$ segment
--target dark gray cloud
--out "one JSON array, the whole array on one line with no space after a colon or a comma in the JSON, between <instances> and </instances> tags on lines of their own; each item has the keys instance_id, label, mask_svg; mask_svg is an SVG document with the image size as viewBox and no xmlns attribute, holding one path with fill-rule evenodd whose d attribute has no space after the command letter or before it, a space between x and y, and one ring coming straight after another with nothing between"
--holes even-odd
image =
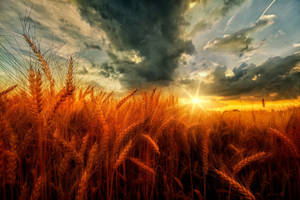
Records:
<instances>
[{"instance_id":1,"label":"dark gray cloud","mask_svg":"<svg viewBox=\"0 0 300 200\"><path fill-rule=\"evenodd\" d=\"M132 87L136 87L146 83L154 83L168 84L172 79L173 73L177 66L180 57L183 53L190 54L194 53L194 47L191 41L182 40L183 28L186 23L184 19L184 15L189 6L190 0L121 0L101 0L97 1L89 0L78 0L81 13L92 25L100 25L102 29L106 32L112 46L117 51L111 51L109 54L115 66L116 70L122 74L121 79L125 85ZM117 54L121 52L125 53L129 51L135 51L143 60L140 62L134 62L130 60L122 59Z\"/></svg>"},{"instance_id":2,"label":"dark gray cloud","mask_svg":"<svg viewBox=\"0 0 300 200\"><path fill-rule=\"evenodd\" d=\"M119 75L118 72L116 72L114 67L113 67L111 63L107 62L103 63L100 67L100 70L99 74L106 78L112 78L117 79Z\"/></svg>"},{"instance_id":3,"label":"dark gray cloud","mask_svg":"<svg viewBox=\"0 0 300 200\"><path fill-rule=\"evenodd\" d=\"M215 4L220 6L214 9L213 14L219 16L214 18L219 18L224 16L233 8L241 5L245 0L202 1L188 0L101 0L97 1L91 0L77 0L82 15L88 22L94 26L100 26L106 33L112 48L108 53L115 68L120 74L120 80L125 86L134 87L147 86L147 84L167 84L172 81L174 72L178 65L178 62L182 54L193 54L195 49L191 41L183 39L185 28L188 24L185 20L185 15L189 9L190 2L206 3L206 5ZM201 21L192 28L192 35L200 31L211 27L211 22L207 21ZM128 57L133 50L142 60L136 62ZM125 53L127 57L123 58Z\"/></svg>"},{"instance_id":4,"label":"dark gray cloud","mask_svg":"<svg viewBox=\"0 0 300 200\"><path fill-rule=\"evenodd\" d=\"M214 81L213 83L206 84L202 84L202 88L206 93L223 96L258 95L268 95L276 92L276 98L295 98L300 95L300 72L299 68L300 60L300 54L294 54L284 58L278 57L269 58L266 62L258 66L251 64L243 64L238 67L233 69L234 75L229 77L225 75L227 68L218 66L212 74Z\"/></svg>"},{"instance_id":5,"label":"dark gray cloud","mask_svg":"<svg viewBox=\"0 0 300 200\"><path fill-rule=\"evenodd\" d=\"M273 24L275 16L276 15L268 15L261 18L254 24L246 28L242 29L241 30L225 36L221 38L217 38L213 40L208 42L206 46L203 48L206 50L217 51L228 52L240 55L241 56L246 52L251 51L255 49L253 46L253 39L251 35L269 25Z\"/></svg>"}]
</instances>

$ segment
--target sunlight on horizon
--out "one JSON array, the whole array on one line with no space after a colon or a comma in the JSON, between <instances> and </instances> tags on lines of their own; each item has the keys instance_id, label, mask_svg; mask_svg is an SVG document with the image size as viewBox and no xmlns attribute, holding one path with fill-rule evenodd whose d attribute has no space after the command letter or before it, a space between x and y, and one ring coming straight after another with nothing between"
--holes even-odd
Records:
<instances>
[{"instance_id":1,"label":"sunlight on horizon","mask_svg":"<svg viewBox=\"0 0 300 200\"><path fill-rule=\"evenodd\" d=\"M266 100L266 104L264 108L260 100L224 100L223 101L222 97L197 96L193 97L187 98L179 98L179 103L182 105L191 107L191 110L199 109L213 111L239 110L241 111L262 110L270 111L275 110L283 110L291 108L300 106L300 96L296 99L284 100Z\"/></svg>"}]
</instances>

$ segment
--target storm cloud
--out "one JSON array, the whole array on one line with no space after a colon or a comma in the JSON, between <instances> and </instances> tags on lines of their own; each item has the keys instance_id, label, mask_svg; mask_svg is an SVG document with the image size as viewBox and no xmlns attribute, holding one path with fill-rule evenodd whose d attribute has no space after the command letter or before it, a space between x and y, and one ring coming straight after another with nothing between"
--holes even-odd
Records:
<instances>
[{"instance_id":1,"label":"storm cloud","mask_svg":"<svg viewBox=\"0 0 300 200\"><path fill-rule=\"evenodd\" d=\"M295 98L300 95L300 70L299 66L300 62L300 54L294 54L283 58L281 57L276 57L270 58L265 62L261 65L257 66L253 64L247 64L245 63L233 69L233 76L226 76L225 71L226 73L227 68L223 66L223 67L220 66L216 68L212 75L214 80L213 83L207 84L202 84L202 89L207 93L223 96L238 96L243 95L247 96L254 95L263 95L276 94L276 98Z\"/></svg>"},{"instance_id":2,"label":"storm cloud","mask_svg":"<svg viewBox=\"0 0 300 200\"><path fill-rule=\"evenodd\" d=\"M174 71L177 67L179 58L183 54L192 54L194 51L194 47L191 41L187 41L182 38L183 28L186 24L184 19L184 15L189 6L190 0L119 0L101 0L97 1L87 0L78 0L82 16L93 25L99 25L105 31L113 49L108 53L114 64L117 71L121 73L120 80L126 85L130 87L135 87L143 85L147 83L157 83L166 84L170 82Z\"/></svg>"}]
</instances>

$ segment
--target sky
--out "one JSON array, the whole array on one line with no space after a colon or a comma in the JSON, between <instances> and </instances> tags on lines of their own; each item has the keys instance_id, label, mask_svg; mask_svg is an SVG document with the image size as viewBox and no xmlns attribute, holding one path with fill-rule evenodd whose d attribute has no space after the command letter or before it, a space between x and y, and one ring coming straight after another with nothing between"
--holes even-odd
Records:
<instances>
[{"instance_id":1,"label":"sky","mask_svg":"<svg viewBox=\"0 0 300 200\"><path fill-rule=\"evenodd\" d=\"M194 95L218 97L229 100L242 98L297 99L300 93L300 0L0 0L0 68L4 77L8 70L17 70L23 66L7 60L15 54L8 54L8 49L21 55L30 55L30 50L22 40L22 33L27 31L38 43L42 52L47 56L53 55L62 59L67 59L71 56L76 58L76 75L82 81L106 90L126 91L135 88L145 89L157 87L176 92L180 95ZM54 72L56 66L52 66Z\"/></svg>"}]
</instances>

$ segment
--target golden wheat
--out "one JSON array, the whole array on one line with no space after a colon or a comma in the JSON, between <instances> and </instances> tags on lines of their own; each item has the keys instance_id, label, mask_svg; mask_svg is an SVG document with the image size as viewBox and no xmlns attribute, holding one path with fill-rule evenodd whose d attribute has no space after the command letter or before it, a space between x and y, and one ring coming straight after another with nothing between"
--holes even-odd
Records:
<instances>
[{"instance_id":1,"label":"golden wheat","mask_svg":"<svg viewBox=\"0 0 300 200\"><path fill-rule=\"evenodd\" d=\"M142 134L142 138L144 138L144 139L152 148L157 154L160 154L159 147L156 143L150 136L146 134Z\"/></svg>"},{"instance_id":2,"label":"golden wheat","mask_svg":"<svg viewBox=\"0 0 300 200\"><path fill-rule=\"evenodd\" d=\"M12 91L13 90L17 87L17 85L13 85L15 86L12 86L8 88L7 89L0 92L0 98L5 95Z\"/></svg>"},{"instance_id":3,"label":"golden wheat","mask_svg":"<svg viewBox=\"0 0 300 200\"><path fill-rule=\"evenodd\" d=\"M118 135L116 141L115 139L114 148L114 153L117 153L120 149L121 148L129 141L133 139L136 135L138 130L144 126L146 121L147 120L142 120L132 124L125 129Z\"/></svg>"},{"instance_id":4,"label":"golden wheat","mask_svg":"<svg viewBox=\"0 0 300 200\"><path fill-rule=\"evenodd\" d=\"M123 148L118 157L116 161L115 160L114 168L117 169L120 165L121 164L128 158L128 155L132 147L132 140L130 140L127 145Z\"/></svg>"},{"instance_id":5,"label":"golden wheat","mask_svg":"<svg viewBox=\"0 0 300 200\"><path fill-rule=\"evenodd\" d=\"M153 175L154 176L156 175L155 170L147 165L143 162L140 160L136 158L130 157L129 160L131 161L146 172L147 172Z\"/></svg>"},{"instance_id":6,"label":"golden wheat","mask_svg":"<svg viewBox=\"0 0 300 200\"><path fill-rule=\"evenodd\" d=\"M76 200L83 200L87 199L87 194L88 186L89 176L88 171L85 170L82 175L79 183L77 194L76 196Z\"/></svg>"},{"instance_id":7,"label":"golden wheat","mask_svg":"<svg viewBox=\"0 0 300 200\"><path fill-rule=\"evenodd\" d=\"M116 106L116 109L118 109L131 97L137 92L137 89L134 90L125 97L120 101L118 103Z\"/></svg>"},{"instance_id":8,"label":"golden wheat","mask_svg":"<svg viewBox=\"0 0 300 200\"><path fill-rule=\"evenodd\" d=\"M272 134L280 139L286 146L289 150L292 155L297 158L299 157L299 155L296 145L292 142L290 138L289 138L283 133L275 129L271 128L269 128L268 131Z\"/></svg>"},{"instance_id":9,"label":"golden wheat","mask_svg":"<svg viewBox=\"0 0 300 200\"><path fill-rule=\"evenodd\" d=\"M50 83L50 89L52 94L54 94L54 88L55 82L53 78L49 67L47 62L43 56L42 55L40 51L36 46L32 40L25 34L23 34L23 36L30 47L35 54L37 58L41 64L41 66L47 78Z\"/></svg>"},{"instance_id":10,"label":"golden wheat","mask_svg":"<svg viewBox=\"0 0 300 200\"><path fill-rule=\"evenodd\" d=\"M245 158L237 163L233 168L233 173L236 174L240 172L244 167L254 162L258 161L262 161L271 157L272 155L271 153L261 152L255 154Z\"/></svg>"},{"instance_id":11,"label":"golden wheat","mask_svg":"<svg viewBox=\"0 0 300 200\"><path fill-rule=\"evenodd\" d=\"M225 173L219 170L215 169L214 172L224 181L231 186L231 187L239 192L244 195L245 198L250 200L254 200L256 199L254 195L247 189L231 177Z\"/></svg>"},{"instance_id":12,"label":"golden wheat","mask_svg":"<svg viewBox=\"0 0 300 200\"><path fill-rule=\"evenodd\" d=\"M35 101L36 105L37 113L41 113L42 109L42 84L41 75L38 71L36 74L35 83L36 81L35 86Z\"/></svg>"},{"instance_id":13,"label":"golden wheat","mask_svg":"<svg viewBox=\"0 0 300 200\"><path fill-rule=\"evenodd\" d=\"M70 58L65 81L56 95L53 86L59 89L60 85L55 85L47 62L33 42L25 35L27 42L34 52L43 70L43 74L29 65L28 78L28 90L17 89L12 95L8 95L16 86L0 91L0 199L162 199L222 199L224 193L229 193L233 189L241 195L228 196L228 199L255 199L254 193L258 199L277 198L279 193L282 200L299 199L300 193L297 188L300 184L299 149L293 139L299 137L298 129L289 128L288 134L274 129L267 129L271 124L282 130L290 123L288 118L292 115L300 115L296 108L278 112L252 111L254 112L240 111L237 119L236 113L204 112L191 112L189 106L181 106L174 95L163 95L155 89L138 94L136 89L120 100L116 99L111 92L99 92L96 87L75 84L73 58ZM271 137L263 137L262 132L266 130L283 143L288 153L275 143ZM50 81L50 93L45 89L44 76ZM213 168L232 169L232 175L219 170L209 170ZM246 152L260 152L246 157L241 156ZM264 161L264 165L257 170L258 161ZM296 127L299 118L295 118L293 123ZM267 158L278 155L279 160ZM249 122L249 116L256 119ZM237 158L241 159L233 165Z\"/></svg>"},{"instance_id":14,"label":"golden wheat","mask_svg":"<svg viewBox=\"0 0 300 200\"><path fill-rule=\"evenodd\" d=\"M68 94L72 93L74 89L73 82L73 61L72 56L69 61L68 73L67 76L66 85L66 89Z\"/></svg>"},{"instance_id":15,"label":"golden wheat","mask_svg":"<svg viewBox=\"0 0 300 200\"><path fill-rule=\"evenodd\" d=\"M35 181L34 185L30 198L30 200L37 200L39 199L41 195L42 185L42 178L40 175Z\"/></svg>"}]
</instances>

